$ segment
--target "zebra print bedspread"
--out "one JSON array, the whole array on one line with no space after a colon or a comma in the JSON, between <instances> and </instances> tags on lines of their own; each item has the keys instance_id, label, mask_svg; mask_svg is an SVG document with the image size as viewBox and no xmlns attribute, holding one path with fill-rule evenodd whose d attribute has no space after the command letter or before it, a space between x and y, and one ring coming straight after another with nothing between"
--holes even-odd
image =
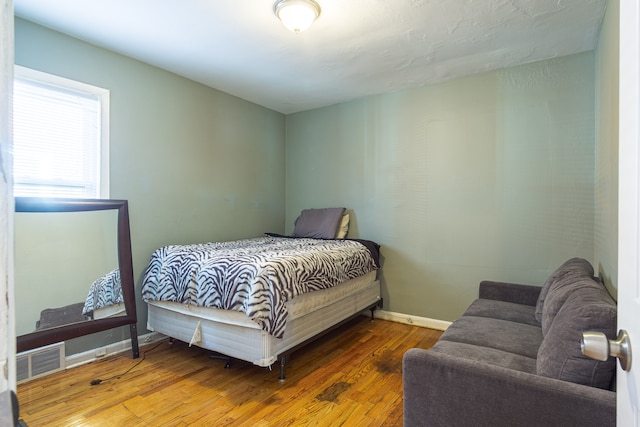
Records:
<instances>
[{"instance_id":1,"label":"zebra print bedspread","mask_svg":"<svg viewBox=\"0 0 640 427\"><path fill-rule=\"evenodd\" d=\"M118 303L123 302L123 297L119 269L116 269L94 281L90 288L83 308L82 313L89 316L94 310Z\"/></svg>"},{"instance_id":2,"label":"zebra print bedspread","mask_svg":"<svg viewBox=\"0 0 640 427\"><path fill-rule=\"evenodd\" d=\"M142 296L145 301L158 300L240 311L245 313L265 331L280 339L284 333L287 315L285 303L297 295L307 292L327 288L377 269L376 263L367 248L359 242L348 240L325 240L305 238L287 238L267 236L253 239L182 246L177 245L160 248L153 253L143 279Z\"/></svg>"}]
</instances>

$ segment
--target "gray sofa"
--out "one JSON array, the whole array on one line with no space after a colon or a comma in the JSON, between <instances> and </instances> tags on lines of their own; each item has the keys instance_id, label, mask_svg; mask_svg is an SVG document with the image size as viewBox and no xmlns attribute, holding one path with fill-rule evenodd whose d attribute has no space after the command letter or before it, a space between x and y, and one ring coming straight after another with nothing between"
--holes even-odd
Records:
<instances>
[{"instance_id":1,"label":"gray sofa","mask_svg":"<svg viewBox=\"0 0 640 427\"><path fill-rule=\"evenodd\" d=\"M585 259L573 258L564 263L550 276L542 287L485 281L480 283L478 299L472 303L461 318L452 323L430 350L411 348L403 357L404 417L405 426L611 426L616 425L615 359L611 358L604 362L589 359L582 355L580 347L581 332L589 330L604 332L610 340L616 337L616 304L604 286L593 275L593 267Z\"/></svg>"}]
</instances>

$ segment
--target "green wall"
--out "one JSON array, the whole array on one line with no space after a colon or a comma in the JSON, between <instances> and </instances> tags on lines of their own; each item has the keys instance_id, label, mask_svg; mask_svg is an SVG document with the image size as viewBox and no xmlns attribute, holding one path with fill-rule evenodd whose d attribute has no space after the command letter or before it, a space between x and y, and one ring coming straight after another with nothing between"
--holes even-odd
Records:
<instances>
[{"instance_id":1,"label":"green wall","mask_svg":"<svg viewBox=\"0 0 640 427\"><path fill-rule=\"evenodd\" d=\"M286 116L286 217L287 233L301 208L343 206L351 210L355 221L348 236L374 240L380 244L383 258L382 281L386 310L441 320L455 320L477 295L478 282L487 279L542 284L551 271L570 257L579 256L594 261L594 52L590 52L477 75L441 84L378 96Z\"/></svg>"},{"instance_id":2,"label":"green wall","mask_svg":"<svg viewBox=\"0 0 640 427\"><path fill-rule=\"evenodd\" d=\"M140 296L140 280L152 252L162 245L255 237L266 231L284 232L285 160L285 119L283 115L170 73L50 30L16 17L15 28L15 60L16 64L105 88L110 90L110 175L111 198L129 200L129 206L136 291ZM95 341L103 344L120 341L128 334L128 327L101 334ZM146 305L138 300L139 332L144 333L146 324ZM68 348L67 353L74 353L83 348Z\"/></svg>"},{"instance_id":3,"label":"green wall","mask_svg":"<svg viewBox=\"0 0 640 427\"><path fill-rule=\"evenodd\" d=\"M595 245L596 269L613 295L617 296L618 242L618 161L619 78L619 2L611 0L608 4L603 22L596 53L596 163L595 172L596 176L595 201Z\"/></svg>"},{"instance_id":4,"label":"green wall","mask_svg":"<svg viewBox=\"0 0 640 427\"><path fill-rule=\"evenodd\" d=\"M607 64L617 52L612 41L601 41L597 51L472 76L437 85L412 89L285 116L172 74L16 18L16 63L111 90L111 197L130 201L134 267L138 295L141 276L152 251L161 245L252 237L267 231L290 233L299 210L312 207L346 206L352 214L350 236L371 239L382 245L383 268L381 274L386 310L441 320L454 320L477 295L478 281L488 279L541 284L552 270L569 257L587 257L613 283L617 258L609 249L616 246L617 210L607 207L617 195L615 148L610 145L617 111L610 107L618 100L607 98L616 68ZM139 328L143 333L146 322L146 306L138 300ZM128 332L124 329L99 339L117 341Z\"/></svg>"}]
</instances>

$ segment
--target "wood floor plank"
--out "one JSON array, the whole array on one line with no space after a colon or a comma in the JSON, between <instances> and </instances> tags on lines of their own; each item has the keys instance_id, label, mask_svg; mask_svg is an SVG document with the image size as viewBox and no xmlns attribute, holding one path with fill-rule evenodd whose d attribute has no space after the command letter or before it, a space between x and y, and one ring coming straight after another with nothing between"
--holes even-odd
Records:
<instances>
[{"instance_id":1,"label":"wood floor plank","mask_svg":"<svg viewBox=\"0 0 640 427\"><path fill-rule=\"evenodd\" d=\"M438 331L381 320L370 321L362 316L292 354L286 368L286 381L278 381L279 367L272 371L241 361L233 361L229 370L224 368L225 362L210 358L208 351L179 342L164 342L140 348L144 359L133 360L126 354L108 358L18 385L21 418L31 427L48 426L110 426L296 426L402 426L402 355L411 347L430 348L442 334ZM101 384L90 386L91 379L104 379Z\"/></svg>"}]
</instances>

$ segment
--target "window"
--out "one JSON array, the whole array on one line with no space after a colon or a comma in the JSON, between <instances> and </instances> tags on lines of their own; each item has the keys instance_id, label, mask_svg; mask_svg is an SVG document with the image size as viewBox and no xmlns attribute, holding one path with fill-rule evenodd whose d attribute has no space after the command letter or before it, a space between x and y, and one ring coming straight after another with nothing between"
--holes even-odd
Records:
<instances>
[{"instance_id":1,"label":"window","mask_svg":"<svg viewBox=\"0 0 640 427\"><path fill-rule=\"evenodd\" d=\"M108 164L108 128L109 94L107 90L44 73L16 66L13 107L14 145L13 160L14 196L93 198L108 198L109 169Z\"/></svg>"}]
</instances>

